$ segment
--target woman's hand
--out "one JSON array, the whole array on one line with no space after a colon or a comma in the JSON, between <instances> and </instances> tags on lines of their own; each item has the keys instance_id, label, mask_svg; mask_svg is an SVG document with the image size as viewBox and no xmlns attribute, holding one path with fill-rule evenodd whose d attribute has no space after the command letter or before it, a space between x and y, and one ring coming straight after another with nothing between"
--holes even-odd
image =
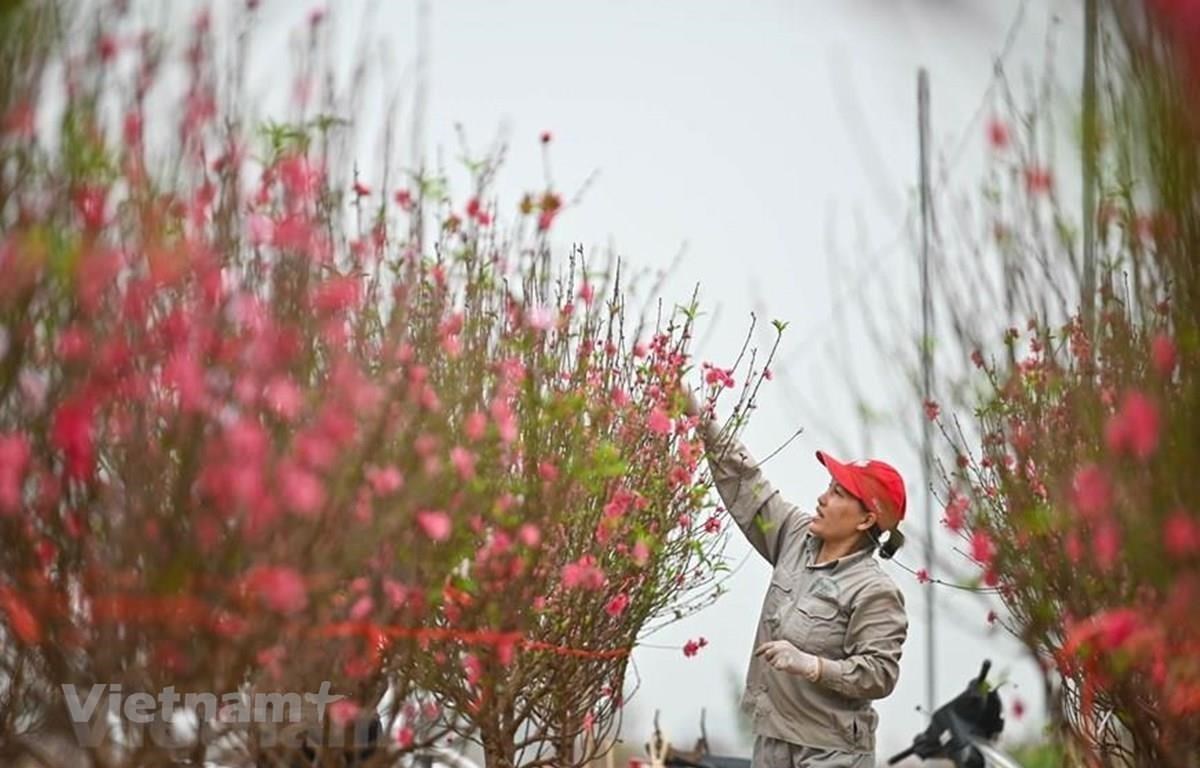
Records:
<instances>
[{"instance_id":1,"label":"woman's hand","mask_svg":"<svg viewBox=\"0 0 1200 768\"><path fill-rule=\"evenodd\" d=\"M690 385L683 384L685 390L686 396L685 414L690 417L695 417L700 416L701 412L699 403L696 396L695 392Z\"/></svg>"},{"instance_id":2,"label":"woman's hand","mask_svg":"<svg viewBox=\"0 0 1200 768\"><path fill-rule=\"evenodd\" d=\"M774 669L802 676L811 682L816 682L820 673L820 661L818 657L798 649L790 642L784 640L768 641L760 646L755 651L755 656L762 656Z\"/></svg>"}]
</instances>

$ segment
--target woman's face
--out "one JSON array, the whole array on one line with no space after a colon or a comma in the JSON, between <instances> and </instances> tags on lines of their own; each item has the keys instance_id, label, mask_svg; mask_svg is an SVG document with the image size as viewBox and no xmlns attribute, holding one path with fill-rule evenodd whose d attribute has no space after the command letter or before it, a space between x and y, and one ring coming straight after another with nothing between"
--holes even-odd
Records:
<instances>
[{"instance_id":1,"label":"woman's face","mask_svg":"<svg viewBox=\"0 0 1200 768\"><path fill-rule=\"evenodd\" d=\"M818 498L816 514L810 526L811 533L827 542L839 542L853 539L863 532L869 530L874 523L874 516L868 513L864 505L832 478L829 486Z\"/></svg>"}]
</instances>

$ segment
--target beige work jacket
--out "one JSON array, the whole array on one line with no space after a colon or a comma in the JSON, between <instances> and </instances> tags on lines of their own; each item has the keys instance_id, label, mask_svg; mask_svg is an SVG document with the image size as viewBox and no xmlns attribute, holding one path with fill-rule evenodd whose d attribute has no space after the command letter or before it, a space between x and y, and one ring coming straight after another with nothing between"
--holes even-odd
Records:
<instances>
[{"instance_id":1,"label":"beige work jacket","mask_svg":"<svg viewBox=\"0 0 1200 768\"><path fill-rule=\"evenodd\" d=\"M714 482L726 508L755 549L774 567L771 582L763 602L753 647L781 638L822 659L818 682L774 669L757 655L751 659L741 706L753 717L754 733L805 746L860 752L873 752L877 715L870 702L890 695L897 681L902 647L907 635L907 617L902 593L878 563L872 546L827 564L815 564L821 541L808 532L812 516L784 500L768 482L744 446L735 439L718 446L716 429L711 423L705 430Z\"/></svg>"}]
</instances>

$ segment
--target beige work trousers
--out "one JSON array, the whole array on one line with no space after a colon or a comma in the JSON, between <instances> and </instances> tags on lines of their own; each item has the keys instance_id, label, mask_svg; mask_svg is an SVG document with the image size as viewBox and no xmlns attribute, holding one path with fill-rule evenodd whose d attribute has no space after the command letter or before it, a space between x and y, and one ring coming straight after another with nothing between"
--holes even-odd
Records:
<instances>
[{"instance_id":1,"label":"beige work trousers","mask_svg":"<svg viewBox=\"0 0 1200 768\"><path fill-rule=\"evenodd\" d=\"M760 735L756 736L752 762L752 768L875 768L874 754L807 747Z\"/></svg>"}]
</instances>

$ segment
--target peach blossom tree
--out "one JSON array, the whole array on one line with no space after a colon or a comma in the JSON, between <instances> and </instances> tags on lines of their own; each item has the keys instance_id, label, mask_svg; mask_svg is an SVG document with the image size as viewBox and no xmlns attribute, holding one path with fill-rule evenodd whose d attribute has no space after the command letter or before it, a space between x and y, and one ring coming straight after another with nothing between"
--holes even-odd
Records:
<instances>
[{"instance_id":1,"label":"peach blossom tree","mask_svg":"<svg viewBox=\"0 0 1200 768\"><path fill-rule=\"evenodd\" d=\"M719 590L721 542L693 421L684 415L680 379L688 369L696 300L647 320L628 307L630 293L616 269L591 267L579 249L560 262L551 243L566 205L555 188L539 189L508 209L493 197L494 157L471 165L471 193L455 199L445 176L422 170L389 187L387 173L352 173L334 94L315 112L300 103L288 122L264 123L252 113L236 83L243 74L216 51L248 45L249 36L226 36L207 13L196 19L181 52L182 82L164 76L175 52L120 9L103 9L82 36L59 4L26 2L5 8L0 112L0 612L0 756L10 757L37 735L81 726L63 687L120 684L125 692L311 692L327 681L341 698L322 714L303 709L290 736L239 715L236 697L216 712L196 711L201 735L181 738L160 709L150 729L92 709L84 724L98 738L82 745L96 765L164 765L181 756L249 764L291 760L306 749L335 765L344 749L322 749L321 737L377 715L384 721L374 765L458 734L481 741L490 765L578 765L606 747L623 703L628 654L649 629L706 603ZM739 409L750 411L758 371L750 357ZM307 29L311 61L322 51L321 16ZM712 394L733 384L732 368Z\"/></svg>"},{"instance_id":2,"label":"peach blossom tree","mask_svg":"<svg viewBox=\"0 0 1200 768\"><path fill-rule=\"evenodd\" d=\"M1197 103L1189 76L1193 49L1179 41L1196 40L1197 19L1173 3L1106 7L1105 20L1117 34L1105 52L1097 166L1100 192L1095 217L1098 261L1096 294L1089 298L1079 265L1077 231L1061 204L1051 167L1044 164L1044 109L1033 109L1024 123L995 120L989 130L994 162L984 198L991 243L1003 263L998 291L951 292L960 361L975 370L958 413L942 415L934 402L925 405L955 449L955 461L945 468L945 525L962 539L962 551L978 569L974 584L997 592L1009 612L1003 623L1034 652L1045 670L1052 714L1075 762L1090 765L1189 765L1200 746L1200 625L1194 608L1200 583L1200 492L1194 471L1200 422L1200 332L1196 256L1200 229ZM978 327L978 317L1012 317L1012 328ZM980 304L980 296L997 297L998 305Z\"/></svg>"}]
</instances>

